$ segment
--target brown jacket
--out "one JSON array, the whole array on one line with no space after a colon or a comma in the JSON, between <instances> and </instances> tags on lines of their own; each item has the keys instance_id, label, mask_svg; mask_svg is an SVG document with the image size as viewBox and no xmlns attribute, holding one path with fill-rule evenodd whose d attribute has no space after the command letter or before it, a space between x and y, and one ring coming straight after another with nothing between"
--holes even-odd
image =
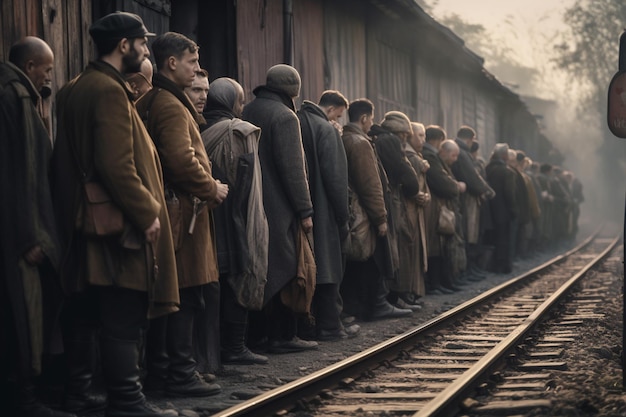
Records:
<instances>
[{"instance_id":1,"label":"brown jacket","mask_svg":"<svg viewBox=\"0 0 626 417\"><path fill-rule=\"evenodd\" d=\"M62 88L57 95L58 133L55 145L53 170L55 210L61 226L61 232L69 251L64 260L62 281L67 291L79 291L87 285L116 286L152 293L155 308L148 313L151 317L174 311L179 301L173 247L163 190L161 167L157 152L132 102L133 95L119 71L104 62L92 62L82 74ZM159 269L154 289L150 281L154 278L151 262L152 252L142 243L141 249L128 249L121 246L119 238L87 238L75 230L81 184L81 177L76 165L73 148L78 155L82 170L102 183L124 214L128 225L143 242L144 232L158 216L161 226L160 238L153 246Z\"/></svg>"},{"instance_id":2,"label":"brown jacket","mask_svg":"<svg viewBox=\"0 0 626 417\"><path fill-rule=\"evenodd\" d=\"M215 242L213 238L213 218L210 209L216 206L217 184L211 174L211 164L207 156L197 123L204 120L197 113L184 92L164 76L157 74L154 78L154 88L143 96L137 103L137 108L158 150L161 159L166 187L175 193L180 205L180 218L174 218L172 209L170 212L172 227L179 232L174 234L179 288L185 288L215 282L219 280ZM193 234L188 233L193 215L193 196L205 202L205 206L198 211Z\"/></svg>"},{"instance_id":3,"label":"brown jacket","mask_svg":"<svg viewBox=\"0 0 626 417\"><path fill-rule=\"evenodd\" d=\"M387 221L387 212L385 206L383 188L377 168L378 164L372 143L368 136L354 123L344 126L342 137L348 163L349 183L353 190L358 196L363 207L367 213L372 225L377 226Z\"/></svg>"}]
</instances>

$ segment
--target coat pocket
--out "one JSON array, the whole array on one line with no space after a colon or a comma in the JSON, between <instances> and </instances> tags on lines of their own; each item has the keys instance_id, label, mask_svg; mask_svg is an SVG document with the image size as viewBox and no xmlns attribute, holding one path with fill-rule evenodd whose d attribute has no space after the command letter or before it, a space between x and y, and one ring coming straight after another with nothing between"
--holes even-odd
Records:
<instances>
[{"instance_id":1,"label":"coat pocket","mask_svg":"<svg viewBox=\"0 0 626 417\"><path fill-rule=\"evenodd\" d=\"M166 202L172 234L172 238L175 251L178 251L182 245L182 211L180 201L176 194L172 189L166 188L165 193Z\"/></svg>"}]
</instances>

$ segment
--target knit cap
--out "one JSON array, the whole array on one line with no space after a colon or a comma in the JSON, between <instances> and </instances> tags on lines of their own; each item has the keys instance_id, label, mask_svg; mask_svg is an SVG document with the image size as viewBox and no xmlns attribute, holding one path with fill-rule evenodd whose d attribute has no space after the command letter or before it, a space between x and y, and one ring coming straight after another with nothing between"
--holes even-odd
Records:
<instances>
[{"instance_id":1,"label":"knit cap","mask_svg":"<svg viewBox=\"0 0 626 417\"><path fill-rule=\"evenodd\" d=\"M397 111L390 111L385 114L381 126L390 131L394 133L412 133L411 124L410 120L404 113Z\"/></svg>"},{"instance_id":2,"label":"knit cap","mask_svg":"<svg viewBox=\"0 0 626 417\"><path fill-rule=\"evenodd\" d=\"M267 72L266 79L266 87L272 90L285 93L292 98L298 97L300 93L301 81L300 76L297 70L291 66L284 64L273 65Z\"/></svg>"}]
</instances>

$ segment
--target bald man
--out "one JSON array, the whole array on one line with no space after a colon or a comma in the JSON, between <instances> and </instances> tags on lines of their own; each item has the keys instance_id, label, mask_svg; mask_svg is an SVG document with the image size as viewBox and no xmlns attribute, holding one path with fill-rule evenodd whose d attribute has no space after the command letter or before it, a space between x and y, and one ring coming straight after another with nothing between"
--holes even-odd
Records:
<instances>
[{"instance_id":1,"label":"bald man","mask_svg":"<svg viewBox=\"0 0 626 417\"><path fill-rule=\"evenodd\" d=\"M0 64L0 184L6 204L0 205L0 269L0 333L1 383L15 389L14 395L9 394L5 397L14 400L2 404L1 414L6 415L61 417L74 415L52 410L42 405L36 398L33 377L41 372L41 360L44 344L44 306L59 305L50 295L59 289L54 272L59 262L57 237L47 174L52 145L49 133L42 122L40 90L51 83L54 55L50 47L40 38L26 37L12 46L9 53L9 61ZM45 317L54 317L55 310L45 312Z\"/></svg>"},{"instance_id":2,"label":"bald man","mask_svg":"<svg viewBox=\"0 0 626 417\"><path fill-rule=\"evenodd\" d=\"M130 86L134 94L134 98L136 102L140 98L152 88L153 66L149 59L144 59L141 64L140 71L126 75L126 80Z\"/></svg>"}]
</instances>

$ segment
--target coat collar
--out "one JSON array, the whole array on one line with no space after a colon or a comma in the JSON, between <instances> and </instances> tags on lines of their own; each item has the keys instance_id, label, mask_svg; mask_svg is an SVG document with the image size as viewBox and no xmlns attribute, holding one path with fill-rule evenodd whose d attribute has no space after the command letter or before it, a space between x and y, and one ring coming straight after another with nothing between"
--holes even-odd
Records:
<instances>
[{"instance_id":1,"label":"coat collar","mask_svg":"<svg viewBox=\"0 0 626 417\"><path fill-rule=\"evenodd\" d=\"M101 60L97 60L89 63L87 70L95 70L101 72L105 74L120 84L125 91L127 96L132 103L134 100L134 93L130 86L126 81L122 74L113 66Z\"/></svg>"},{"instance_id":2,"label":"coat collar","mask_svg":"<svg viewBox=\"0 0 626 417\"><path fill-rule=\"evenodd\" d=\"M316 115L322 118L327 121L329 121L329 120L325 112L316 104L308 100L304 100L303 104L301 107L301 111L305 111L312 114Z\"/></svg>"},{"instance_id":3,"label":"coat collar","mask_svg":"<svg viewBox=\"0 0 626 417\"><path fill-rule=\"evenodd\" d=\"M168 78L159 73L158 73L153 76L153 84L154 88L159 88L166 90L172 94L189 110L197 124L200 126L206 124L204 117L198 113L188 97L181 88Z\"/></svg>"},{"instance_id":4,"label":"coat collar","mask_svg":"<svg viewBox=\"0 0 626 417\"><path fill-rule=\"evenodd\" d=\"M294 100L285 93L274 90L262 85L263 86L256 87L253 92L257 98L264 98L280 102L282 103L290 109L295 112L296 110Z\"/></svg>"}]
</instances>

